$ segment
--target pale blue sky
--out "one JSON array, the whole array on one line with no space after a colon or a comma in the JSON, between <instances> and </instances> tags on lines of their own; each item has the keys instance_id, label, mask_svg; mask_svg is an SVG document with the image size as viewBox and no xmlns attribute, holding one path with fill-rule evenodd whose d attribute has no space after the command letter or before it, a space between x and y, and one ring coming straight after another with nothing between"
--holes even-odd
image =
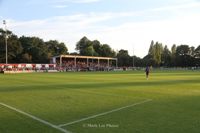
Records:
<instances>
[{"instance_id":1,"label":"pale blue sky","mask_svg":"<svg viewBox=\"0 0 200 133\"><path fill-rule=\"evenodd\" d=\"M43 19L55 16L62 16L75 14L97 12L97 13L104 12L138 12L146 10L149 10L157 8L164 7L172 5L178 5L184 3L184 2L189 3L191 3L186 1L191 1L191 0L0 0L1 2L0 6L1 16L18 20L24 20ZM161 17L166 17L166 13L165 15Z\"/></svg>"},{"instance_id":2,"label":"pale blue sky","mask_svg":"<svg viewBox=\"0 0 200 133\"><path fill-rule=\"evenodd\" d=\"M0 0L0 21L6 18L7 22L8 28L18 35L39 36L45 40L54 39L65 42L70 51L73 52L77 41L82 37L85 36L92 40L97 39L102 43L106 43L116 50L123 49L128 49L131 56L133 47L136 55L142 57L147 54L148 48L151 40L162 42L170 47L173 43L180 44L187 44L195 46L200 45L200 37L198 36L200 33L200 0ZM1 23L0 27L4 27Z\"/></svg>"}]
</instances>

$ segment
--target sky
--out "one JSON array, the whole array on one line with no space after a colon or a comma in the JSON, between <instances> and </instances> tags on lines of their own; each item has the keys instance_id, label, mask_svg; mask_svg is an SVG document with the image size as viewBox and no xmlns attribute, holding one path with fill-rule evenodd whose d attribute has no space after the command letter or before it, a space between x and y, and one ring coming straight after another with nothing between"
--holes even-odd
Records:
<instances>
[{"instance_id":1,"label":"sky","mask_svg":"<svg viewBox=\"0 0 200 133\"><path fill-rule=\"evenodd\" d=\"M26 36L36 36L41 38L45 41L52 40L57 40L65 43L69 50L69 52L75 52L75 44L84 36L88 37L91 40L98 40L103 44L108 44L116 51L123 49L128 50L130 55L135 55L141 57L147 55L151 40L157 41L165 45L170 49L173 44L179 45L184 44L197 47L200 43L200 0L0 0L0 28L3 28L3 20L7 20L7 28L19 36L25 35Z\"/></svg>"}]
</instances>

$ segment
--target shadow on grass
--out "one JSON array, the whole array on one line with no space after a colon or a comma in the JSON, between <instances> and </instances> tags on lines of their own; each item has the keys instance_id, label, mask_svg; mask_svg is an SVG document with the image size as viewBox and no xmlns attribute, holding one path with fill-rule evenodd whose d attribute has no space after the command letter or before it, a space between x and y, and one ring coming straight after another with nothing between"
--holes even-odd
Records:
<instances>
[{"instance_id":1,"label":"shadow on grass","mask_svg":"<svg viewBox=\"0 0 200 133\"><path fill-rule=\"evenodd\" d=\"M200 81L199 79L191 79L189 80L168 80L152 81L134 82L110 82L92 83L77 83L55 84L34 84L30 85L8 86L0 88L0 92L5 92L20 91L24 91L41 90L46 90L63 89L93 89L100 88L98 89L115 88L132 87L132 88L142 86L149 88L147 86L151 87L154 86L161 86L172 85L189 84L198 84Z\"/></svg>"}]
</instances>

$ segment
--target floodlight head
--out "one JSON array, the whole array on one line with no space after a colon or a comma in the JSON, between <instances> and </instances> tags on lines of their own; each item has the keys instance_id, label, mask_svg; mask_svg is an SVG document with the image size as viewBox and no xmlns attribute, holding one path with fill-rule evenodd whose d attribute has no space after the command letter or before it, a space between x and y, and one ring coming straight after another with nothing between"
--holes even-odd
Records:
<instances>
[{"instance_id":1,"label":"floodlight head","mask_svg":"<svg viewBox=\"0 0 200 133\"><path fill-rule=\"evenodd\" d=\"M5 22L7 21L3 20L3 24L7 23Z\"/></svg>"}]
</instances>

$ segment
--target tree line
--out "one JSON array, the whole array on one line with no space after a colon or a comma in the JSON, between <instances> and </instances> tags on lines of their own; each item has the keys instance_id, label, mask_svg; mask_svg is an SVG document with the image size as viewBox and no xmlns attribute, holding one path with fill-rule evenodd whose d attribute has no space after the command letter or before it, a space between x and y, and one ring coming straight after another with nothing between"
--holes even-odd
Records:
<instances>
[{"instance_id":1,"label":"tree line","mask_svg":"<svg viewBox=\"0 0 200 133\"><path fill-rule=\"evenodd\" d=\"M116 52L107 44L102 44L97 40L92 41L87 38L88 37L83 37L76 45L76 49L80 54L81 55L95 56L112 57L118 58L118 66L123 67L143 67L149 65L149 66L160 67L160 66L167 67L183 67L200 66L200 44L195 50L195 47L191 47L188 45L181 45L177 46L174 44L171 48L171 50L168 49L167 45L162 46L164 45L162 43L151 41L151 42L148 53L144 58L142 58L135 56L130 56L127 50L122 49L117 52Z\"/></svg>"},{"instance_id":2,"label":"tree line","mask_svg":"<svg viewBox=\"0 0 200 133\"><path fill-rule=\"evenodd\" d=\"M56 40L42 41L44 40L38 37L29 37L23 36L19 37L11 32L12 31L7 31L7 38L8 58L8 63L49 63L50 60L52 56L54 56L62 54L68 54L68 50L65 44ZM0 29L0 63L5 63L5 58L6 48L5 42L6 32L2 29Z\"/></svg>"},{"instance_id":3,"label":"tree line","mask_svg":"<svg viewBox=\"0 0 200 133\"><path fill-rule=\"evenodd\" d=\"M185 67L200 66L200 45L196 48L192 46L186 45L187 44L177 46L176 44L173 45L169 51L169 49L166 44L163 47L162 43L157 42L155 43L152 41L147 55L143 58L144 61L148 63L148 65L156 66L175 67Z\"/></svg>"},{"instance_id":4,"label":"tree line","mask_svg":"<svg viewBox=\"0 0 200 133\"><path fill-rule=\"evenodd\" d=\"M158 67L162 66L165 67L188 67L195 66L200 67L200 45L196 48L192 46L186 45L188 44L182 45L173 45L170 50L167 46L162 44L162 43L151 41L148 53L144 58L142 58L135 56L130 56L127 50L122 49L118 51L114 51L108 44L102 44L97 40L92 41L85 37L81 38L77 43L75 48L77 52L71 53L68 52L68 49L64 43L56 40L52 40L46 41L38 37L29 37L23 36L19 37L11 32L12 31L7 31L8 53L8 62L11 63L49 63L51 57L63 54L81 55L86 56L94 56L109 57L113 57L118 58L118 66L123 67L143 67L147 65ZM5 63L5 40L6 32L2 29L0 29L0 63Z\"/></svg>"}]
</instances>

